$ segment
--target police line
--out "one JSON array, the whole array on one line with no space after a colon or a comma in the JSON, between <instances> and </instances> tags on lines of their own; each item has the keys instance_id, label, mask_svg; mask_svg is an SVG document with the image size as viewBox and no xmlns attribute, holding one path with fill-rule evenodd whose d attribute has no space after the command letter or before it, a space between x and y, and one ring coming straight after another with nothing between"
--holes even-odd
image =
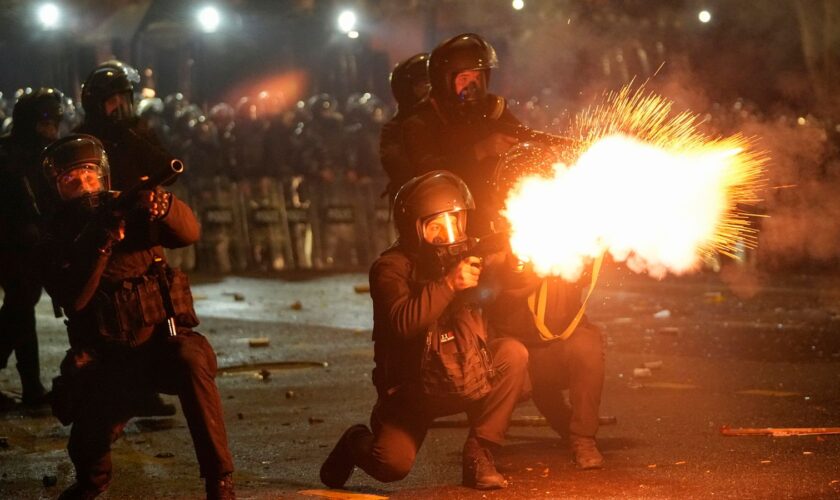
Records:
<instances>
[{"instance_id":1,"label":"police line","mask_svg":"<svg viewBox=\"0 0 840 500\"><path fill-rule=\"evenodd\" d=\"M167 188L194 210L202 225L201 239L195 246L167 251L167 259L171 265L185 270L224 274L245 271L318 270L363 270L396 239L396 234L390 219L388 200L380 195L385 190L385 181L314 181L300 177L282 179L267 177L234 180L218 177L194 180L184 179Z\"/></svg>"}]
</instances>

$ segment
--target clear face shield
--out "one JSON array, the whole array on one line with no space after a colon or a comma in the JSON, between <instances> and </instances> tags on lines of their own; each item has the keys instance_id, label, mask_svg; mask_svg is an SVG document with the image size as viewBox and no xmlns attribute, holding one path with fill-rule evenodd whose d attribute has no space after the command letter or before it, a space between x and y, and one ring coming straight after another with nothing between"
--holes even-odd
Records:
<instances>
[{"instance_id":1,"label":"clear face shield","mask_svg":"<svg viewBox=\"0 0 840 500\"><path fill-rule=\"evenodd\" d=\"M457 211L453 212L444 212L430 217L421 222L421 229L424 241L430 245L438 247L450 246L467 240L466 227L466 211Z\"/></svg>"},{"instance_id":2,"label":"clear face shield","mask_svg":"<svg viewBox=\"0 0 840 500\"><path fill-rule=\"evenodd\" d=\"M131 92L121 92L111 96L103 102L103 107L104 115L114 122L121 122L129 120L134 117L134 109L133 96Z\"/></svg>"},{"instance_id":3,"label":"clear face shield","mask_svg":"<svg viewBox=\"0 0 840 500\"><path fill-rule=\"evenodd\" d=\"M90 164L84 164L63 173L56 178L56 188L62 201L68 201L77 199L87 195L96 195L106 191L107 178L98 165Z\"/></svg>"},{"instance_id":4,"label":"clear face shield","mask_svg":"<svg viewBox=\"0 0 840 500\"><path fill-rule=\"evenodd\" d=\"M486 72L482 70L466 70L456 74L453 81L453 88L458 99L462 103L468 105L473 105L482 102L487 95L487 83Z\"/></svg>"}]
</instances>

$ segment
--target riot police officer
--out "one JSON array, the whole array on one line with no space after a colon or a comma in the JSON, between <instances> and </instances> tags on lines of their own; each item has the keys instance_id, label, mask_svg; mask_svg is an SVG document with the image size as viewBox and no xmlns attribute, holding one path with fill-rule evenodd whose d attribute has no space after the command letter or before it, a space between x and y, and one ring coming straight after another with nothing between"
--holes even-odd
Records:
<instances>
[{"instance_id":1,"label":"riot police officer","mask_svg":"<svg viewBox=\"0 0 840 500\"><path fill-rule=\"evenodd\" d=\"M478 207L469 229L473 236L482 236L489 231L489 223L493 217L490 191L488 182L499 156L518 141L505 131L509 127L520 123L507 108L504 99L489 92L490 72L499 65L493 46L477 34L467 33L452 38L438 45L429 56L428 70L431 87L429 98L418 105L415 112L403 124L403 136L406 152L414 170L420 173L443 167L450 169L464 180L472 191Z\"/></svg>"},{"instance_id":2,"label":"riot police officer","mask_svg":"<svg viewBox=\"0 0 840 500\"><path fill-rule=\"evenodd\" d=\"M428 96L430 88L427 68L429 53L419 53L397 64L391 73L389 78L392 94L397 103L397 113L381 128L380 143L380 159L384 170L389 177L388 192L392 201L401 186L417 174L414 170L406 155L403 139L402 123L412 114L419 103Z\"/></svg>"},{"instance_id":3,"label":"riot police officer","mask_svg":"<svg viewBox=\"0 0 840 500\"><path fill-rule=\"evenodd\" d=\"M468 295L483 271L478 257L461 257L469 242L465 232L468 211L474 208L472 197L464 182L447 171L434 171L413 179L403 186L396 198L394 212L399 234L399 241L375 261L370 272L370 290L373 301L374 326L373 333L375 366L372 378L379 398L371 413L371 430L363 425L350 426L322 465L320 476L325 485L335 488L343 486L357 466L376 479L385 482L400 480L408 474L431 423L436 418L466 411L471 424L471 430L463 449L463 484L478 489L504 488L507 482L494 466L492 451L501 445L511 415L527 377L527 351L517 340L504 339L488 344L481 310Z\"/></svg>"},{"instance_id":4,"label":"riot police officer","mask_svg":"<svg viewBox=\"0 0 840 500\"><path fill-rule=\"evenodd\" d=\"M46 391L41 383L35 313L35 306L39 299L42 287L37 275L32 251L37 243L42 213L51 211L46 202L37 203L36 198L44 199L45 184L38 168L38 158L43 148L57 138L63 113L63 94L54 88L41 88L20 96L13 110L13 123L10 135L0 139L0 261L0 284L4 291L3 305L0 309L0 368L5 367L11 353L15 352L22 388L22 402L28 406L36 406L45 402ZM6 407L10 401L5 397Z\"/></svg>"},{"instance_id":5,"label":"riot police officer","mask_svg":"<svg viewBox=\"0 0 840 500\"><path fill-rule=\"evenodd\" d=\"M164 168L173 156L162 145L159 139L145 121L138 118L135 113L134 96L135 85L139 84L140 76L136 69L118 60L109 60L98 65L88 76L82 86L82 106L85 113L84 122L75 131L95 136L99 139L109 157L111 168L111 186L118 191L127 190L138 184L143 178L153 175L156 169ZM145 414L163 416L175 414L175 406L163 402L159 397L153 395L147 399Z\"/></svg>"},{"instance_id":6,"label":"riot police officer","mask_svg":"<svg viewBox=\"0 0 840 500\"><path fill-rule=\"evenodd\" d=\"M61 375L54 383L53 413L65 424L72 424L67 448L76 470L76 482L61 495L62 499L92 498L106 490L111 480L110 445L121 433L128 420L137 414L137 396L160 390L178 395L190 430L208 498L233 498L232 461L228 446L219 393L215 384L216 360L212 347L203 336L191 329L198 324L186 275L166 265L163 249L193 244L199 237L199 226L189 206L162 189L122 193L117 200L110 190L108 156L99 140L90 135L76 134L55 142L43 153L43 170L59 208L50 219L38 254L44 264L45 289L66 310L70 349L62 363Z\"/></svg>"},{"instance_id":7,"label":"riot police officer","mask_svg":"<svg viewBox=\"0 0 840 500\"><path fill-rule=\"evenodd\" d=\"M112 167L112 184L115 190L125 190L140 182L140 179L153 173L155 168L169 160L173 156L165 151L159 139L145 121L139 119L135 114L134 95L135 86L141 81L138 72L133 68L119 61L112 60L102 63L89 74L82 87L82 105L85 112L85 120L76 132L93 135L100 140L109 156Z\"/></svg>"}]
</instances>

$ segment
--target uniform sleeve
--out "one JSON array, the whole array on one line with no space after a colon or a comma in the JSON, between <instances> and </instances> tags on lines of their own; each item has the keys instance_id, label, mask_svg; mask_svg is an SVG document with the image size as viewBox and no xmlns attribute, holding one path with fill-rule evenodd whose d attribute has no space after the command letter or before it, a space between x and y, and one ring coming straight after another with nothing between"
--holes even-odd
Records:
<instances>
[{"instance_id":1,"label":"uniform sleeve","mask_svg":"<svg viewBox=\"0 0 840 500\"><path fill-rule=\"evenodd\" d=\"M110 254L97 251L95 243L88 238L67 246L63 245L48 235L40 243L37 250L39 261L43 263L39 268L44 286L48 294L63 308L69 312L77 312L85 308L92 298L99 285L101 278L110 258Z\"/></svg>"},{"instance_id":2,"label":"uniform sleeve","mask_svg":"<svg viewBox=\"0 0 840 500\"><path fill-rule=\"evenodd\" d=\"M437 139L430 123L419 116L415 115L407 119L403 125L403 138L406 155L414 172L420 174L434 170L445 169L451 170L453 166L462 163L460 154L447 154Z\"/></svg>"},{"instance_id":3,"label":"uniform sleeve","mask_svg":"<svg viewBox=\"0 0 840 500\"><path fill-rule=\"evenodd\" d=\"M387 318L389 332L396 337L405 340L424 334L428 329L443 313L456 293L441 279L428 283L414 292L409 285L411 277L411 263L396 258L382 257L373 264L370 275L370 287L375 311Z\"/></svg>"},{"instance_id":4,"label":"uniform sleeve","mask_svg":"<svg viewBox=\"0 0 840 500\"><path fill-rule=\"evenodd\" d=\"M193 212L190 207L173 195L171 205L169 211L165 217L159 221L162 229L159 236L161 245L167 248L178 248L191 245L199 241L200 235L200 225Z\"/></svg>"}]
</instances>

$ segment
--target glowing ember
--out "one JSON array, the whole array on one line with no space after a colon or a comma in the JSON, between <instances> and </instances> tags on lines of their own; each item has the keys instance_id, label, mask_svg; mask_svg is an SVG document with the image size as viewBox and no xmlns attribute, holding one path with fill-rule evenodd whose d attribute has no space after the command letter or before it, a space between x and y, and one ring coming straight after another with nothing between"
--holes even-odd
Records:
<instances>
[{"instance_id":1,"label":"glowing ember","mask_svg":"<svg viewBox=\"0 0 840 500\"><path fill-rule=\"evenodd\" d=\"M738 245L754 247L756 234L741 206L758 202L756 192L762 183L766 156L750 150L750 142L741 136L713 139L697 131L697 116L685 113L669 118L671 103L657 96L625 91L609 95L606 104L588 110L577 118L573 133L582 143L570 168L558 162L551 177L524 177L509 193L504 213L511 226L511 247L521 259L531 261L540 275L559 275L568 280L576 280L588 262L608 251L616 261L625 261L632 270L662 277L669 272L679 274L698 269L704 257L717 253L734 256Z\"/></svg>"}]
</instances>

